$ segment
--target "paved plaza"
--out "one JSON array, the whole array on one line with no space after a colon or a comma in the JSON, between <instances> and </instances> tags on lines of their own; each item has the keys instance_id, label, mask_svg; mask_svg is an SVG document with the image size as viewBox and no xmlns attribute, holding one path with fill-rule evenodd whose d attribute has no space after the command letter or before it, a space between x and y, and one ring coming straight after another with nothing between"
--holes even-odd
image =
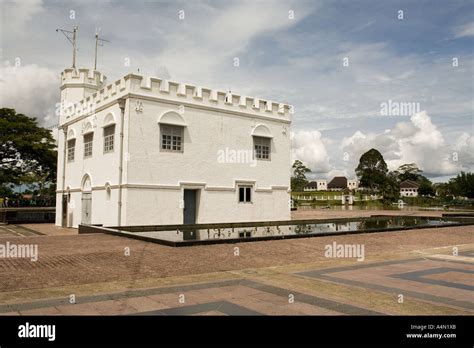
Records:
<instances>
[{"instance_id":1,"label":"paved plaza","mask_svg":"<svg viewBox=\"0 0 474 348\"><path fill-rule=\"evenodd\" d=\"M63 229L50 225L0 225L0 243L31 244L38 245L39 259L35 262L25 258L0 258L0 315L281 315L474 315L474 243L472 226L437 228L405 231L254 242L250 243L210 245L176 248L104 234L78 235L75 229ZM325 258L325 246L333 243L342 244L364 244L366 258L362 262L354 258Z\"/></svg>"}]
</instances>

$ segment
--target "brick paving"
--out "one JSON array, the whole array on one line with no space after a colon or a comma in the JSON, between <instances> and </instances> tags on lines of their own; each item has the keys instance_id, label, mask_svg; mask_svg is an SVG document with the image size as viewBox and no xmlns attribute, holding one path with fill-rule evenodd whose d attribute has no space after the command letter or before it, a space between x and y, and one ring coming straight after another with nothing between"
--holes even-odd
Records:
<instances>
[{"instance_id":1,"label":"brick paving","mask_svg":"<svg viewBox=\"0 0 474 348\"><path fill-rule=\"evenodd\" d=\"M38 223L36 224L28 224L18 225L21 227L26 228L37 231L38 232L45 235L76 235L78 234L78 230L74 228L64 228L53 224L45 223Z\"/></svg>"},{"instance_id":2,"label":"brick paving","mask_svg":"<svg viewBox=\"0 0 474 348\"><path fill-rule=\"evenodd\" d=\"M471 281L474 274L474 262L468 263L457 263L442 261L435 261L416 258L414 259L398 260L376 263L371 263L361 266L357 265L302 272L300 276L312 277L327 280L338 283L360 287L367 289L389 292L396 295L404 294L424 300L460 308L474 313L474 304L472 300L474 295L474 287L462 283ZM432 274L438 274L443 273L449 281L440 280L424 277ZM458 274L458 279L449 276L450 271ZM401 263L404 266L402 270L398 267ZM462 275L461 282L458 281L460 273Z\"/></svg>"},{"instance_id":3,"label":"brick paving","mask_svg":"<svg viewBox=\"0 0 474 348\"><path fill-rule=\"evenodd\" d=\"M14 225L0 224L0 237L25 237L30 236L41 235L42 233L32 228L24 227L26 226Z\"/></svg>"},{"instance_id":4,"label":"brick paving","mask_svg":"<svg viewBox=\"0 0 474 348\"><path fill-rule=\"evenodd\" d=\"M0 228L0 243L38 244L39 258L36 262L25 259L0 259L0 315L7 315L103 315L152 313L156 315L194 314L207 315L281 314L285 315L422 314L472 314L474 310L470 305L473 292L465 286L472 286L473 254L473 226L451 227L393 232L268 241L238 244L211 245L176 248L103 234L79 235L72 229L63 229L45 224L17 226L6 225L16 233ZM365 262L359 262L354 259L329 259L324 256L324 247L334 241L339 244L365 244ZM398 304L394 295L403 290L407 299L403 307ZM446 260L441 257L451 257L453 245L459 247L459 258ZM69 294L76 294L76 304L69 303ZM409 273L424 272L415 279ZM239 256L235 256L235 247L239 247ZM184 303L179 302L182 294L185 298ZM378 263L393 262L384 266ZM435 271L441 267L447 271Z\"/></svg>"}]
</instances>

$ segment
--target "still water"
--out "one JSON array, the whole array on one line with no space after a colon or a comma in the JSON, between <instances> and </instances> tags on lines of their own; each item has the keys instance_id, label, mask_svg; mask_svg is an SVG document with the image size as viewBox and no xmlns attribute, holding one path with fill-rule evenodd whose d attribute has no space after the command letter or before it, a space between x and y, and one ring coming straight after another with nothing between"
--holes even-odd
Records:
<instances>
[{"instance_id":1,"label":"still water","mask_svg":"<svg viewBox=\"0 0 474 348\"><path fill-rule=\"evenodd\" d=\"M215 228L191 230L182 230L139 232L123 232L121 233L138 235L156 239L175 242L186 241L197 241L221 239L234 239L280 237L300 235L336 234L351 231L359 231L382 230L405 227L433 226L449 224L458 222L440 218L396 216L392 217L382 217L337 221L323 221L314 220L314 223L267 226L222 228Z\"/></svg>"}]
</instances>

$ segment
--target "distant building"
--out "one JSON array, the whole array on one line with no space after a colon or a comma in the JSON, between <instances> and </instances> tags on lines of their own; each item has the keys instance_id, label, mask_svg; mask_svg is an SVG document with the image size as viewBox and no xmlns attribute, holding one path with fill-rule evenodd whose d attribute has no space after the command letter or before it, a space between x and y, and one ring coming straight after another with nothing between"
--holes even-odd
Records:
<instances>
[{"instance_id":1,"label":"distant building","mask_svg":"<svg viewBox=\"0 0 474 348\"><path fill-rule=\"evenodd\" d=\"M327 189L327 180L316 180L317 185L318 189L318 191L326 191Z\"/></svg>"},{"instance_id":2,"label":"distant building","mask_svg":"<svg viewBox=\"0 0 474 348\"><path fill-rule=\"evenodd\" d=\"M315 180L317 181L312 181L309 183L304 187L304 191L309 191L307 192L316 191L326 191L327 189L327 180Z\"/></svg>"},{"instance_id":3,"label":"distant building","mask_svg":"<svg viewBox=\"0 0 474 348\"><path fill-rule=\"evenodd\" d=\"M403 197L417 197L418 195L419 184L417 182L409 180L406 180L400 183L400 196Z\"/></svg>"},{"instance_id":4,"label":"distant building","mask_svg":"<svg viewBox=\"0 0 474 348\"><path fill-rule=\"evenodd\" d=\"M357 179L348 180L346 177L334 177L328 184L327 180L318 180L309 182L304 188L304 191L308 192L315 191L341 191L345 189L353 190L357 190L359 187L359 183Z\"/></svg>"},{"instance_id":5,"label":"distant building","mask_svg":"<svg viewBox=\"0 0 474 348\"><path fill-rule=\"evenodd\" d=\"M317 183L316 181L312 181L308 183L303 189L305 191L317 191Z\"/></svg>"},{"instance_id":6,"label":"distant building","mask_svg":"<svg viewBox=\"0 0 474 348\"><path fill-rule=\"evenodd\" d=\"M343 176L338 176L340 177L334 177L327 185L327 189L331 191L339 191L343 190L348 187L348 182L347 178Z\"/></svg>"},{"instance_id":7,"label":"distant building","mask_svg":"<svg viewBox=\"0 0 474 348\"><path fill-rule=\"evenodd\" d=\"M347 188L351 190L356 190L360 187L358 185L358 181L357 179L353 179L351 180L347 180Z\"/></svg>"}]
</instances>

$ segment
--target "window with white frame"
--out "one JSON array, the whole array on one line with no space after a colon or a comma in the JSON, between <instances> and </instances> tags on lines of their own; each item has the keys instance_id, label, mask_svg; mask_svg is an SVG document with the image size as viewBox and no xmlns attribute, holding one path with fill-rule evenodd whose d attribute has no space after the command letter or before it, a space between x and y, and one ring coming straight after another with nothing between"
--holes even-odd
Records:
<instances>
[{"instance_id":1,"label":"window with white frame","mask_svg":"<svg viewBox=\"0 0 474 348\"><path fill-rule=\"evenodd\" d=\"M87 158L92 156L93 144L93 133L89 133L89 134L84 135L84 158Z\"/></svg>"},{"instance_id":2,"label":"window with white frame","mask_svg":"<svg viewBox=\"0 0 474 348\"><path fill-rule=\"evenodd\" d=\"M68 140L67 145L67 161L70 162L74 161L75 155L75 148L76 140L74 139L70 139L72 140Z\"/></svg>"},{"instance_id":3,"label":"window with white frame","mask_svg":"<svg viewBox=\"0 0 474 348\"><path fill-rule=\"evenodd\" d=\"M254 146L255 158L258 160L270 160L271 146L271 140L270 138L254 136Z\"/></svg>"},{"instance_id":4,"label":"window with white frame","mask_svg":"<svg viewBox=\"0 0 474 348\"><path fill-rule=\"evenodd\" d=\"M104 128L104 153L106 153L113 152L114 148L114 139L115 129L115 125L111 125Z\"/></svg>"},{"instance_id":5,"label":"window with white frame","mask_svg":"<svg viewBox=\"0 0 474 348\"><path fill-rule=\"evenodd\" d=\"M241 203L252 203L252 186L239 186L238 189L239 197L238 202Z\"/></svg>"},{"instance_id":6,"label":"window with white frame","mask_svg":"<svg viewBox=\"0 0 474 348\"><path fill-rule=\"evenodd\" d=\"M160 127L161 131L161 143L160 148L164 151L179 152L183 152L183 146L184 148L183 139L183 126L163 125L163 123Z\"/></svg>"}]
</instances>

